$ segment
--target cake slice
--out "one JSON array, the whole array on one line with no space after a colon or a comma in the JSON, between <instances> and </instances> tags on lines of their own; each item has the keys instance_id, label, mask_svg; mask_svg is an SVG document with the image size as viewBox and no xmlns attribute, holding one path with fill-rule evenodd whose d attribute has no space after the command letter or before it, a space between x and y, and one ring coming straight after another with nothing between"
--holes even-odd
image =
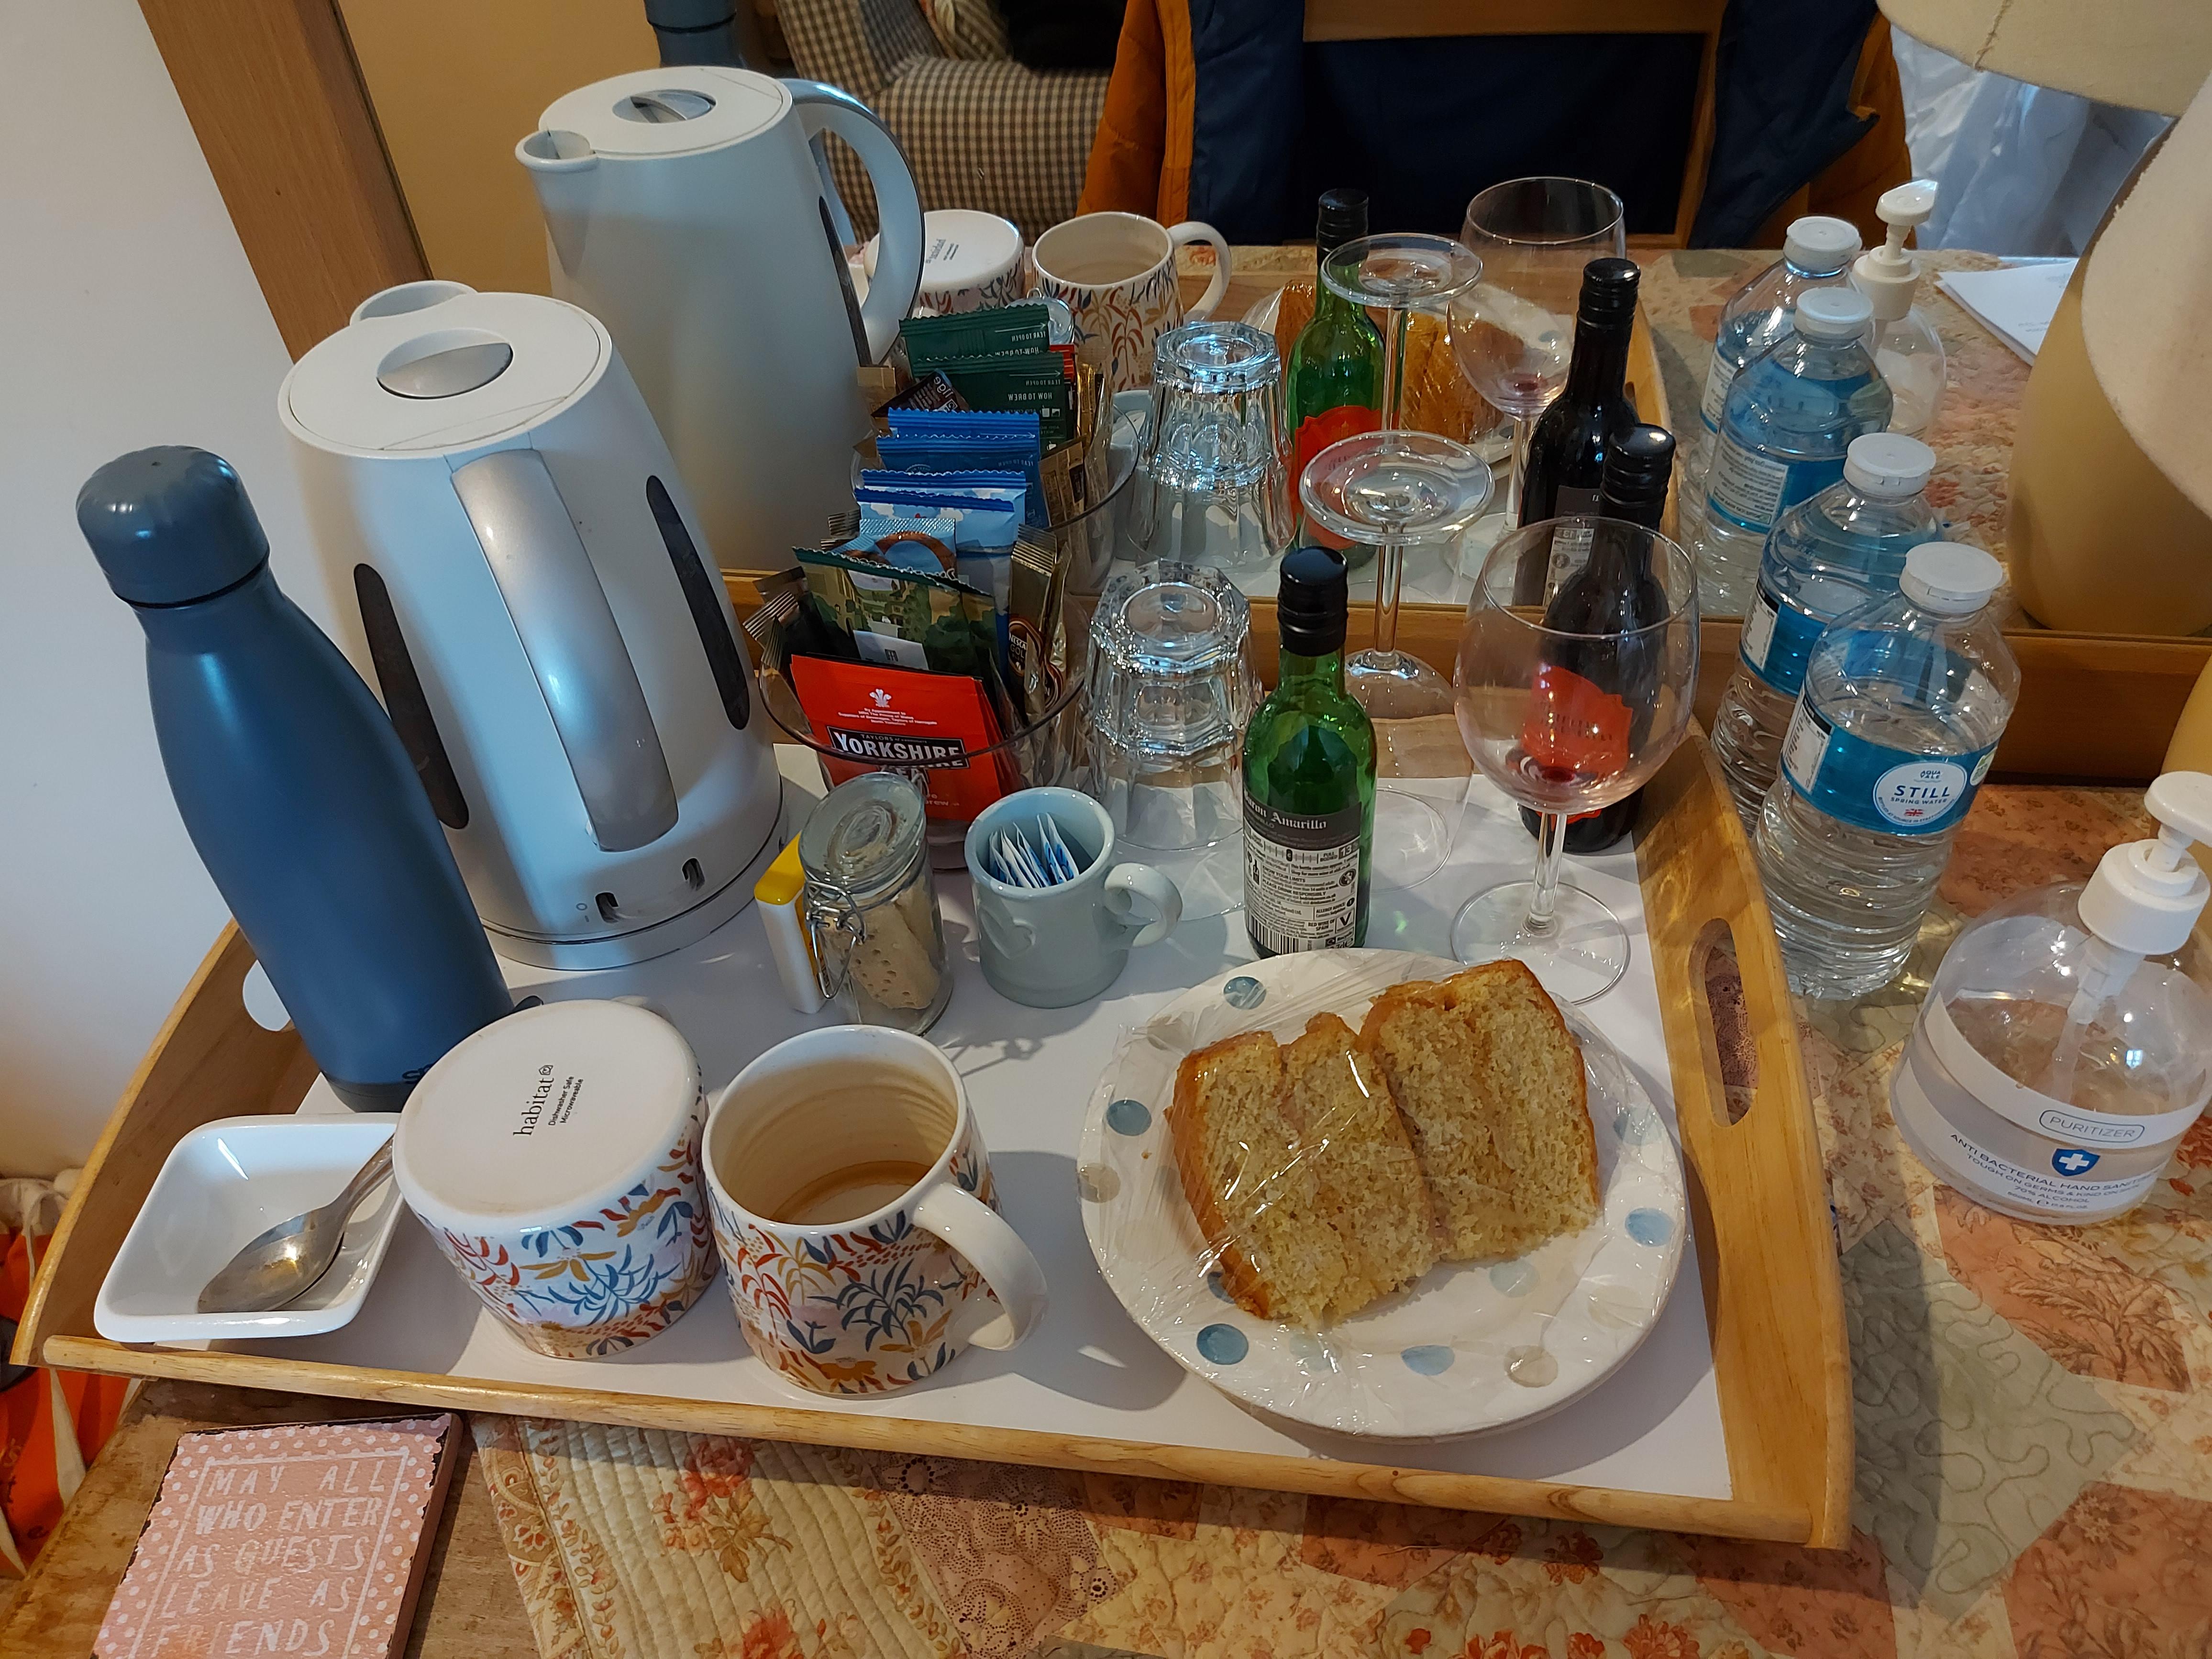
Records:
<instances>
[{"instance_id":1,"label":"cake slice","mask_svg":"<svg viewBox=\"0 0 2212 1659\"><path fill-rule=\"evenodd\" d=\"M1264 1033L1246 1034L1194 1052L1182 1061L1168 1117L1184 1194L1212 1249L1224 1292L1254 1316L1315 1328L1347 1316L1420 1275L1436 1259L1432 1213L1413 1153L1389 1096L1344 1021L1323 1014L1287 1049Z\"/></svg>"},{"instance_id":2,"label":"cake slice","mask_svg":"<svg viewBox=\"0 0 2212 1659\"><path fill-rule=\"evenodd\" d=\"M1514 1257L1551 1237L1586 1227L1598 1214L1597 1166L1581 1054L1555 1005L1525 965L1508 959L1473 968L1447 980L1395 986L1376 1000L1363 1026L1359 1043L1374 1057L1405 1120L1436 1205L1447 1260L1486 1260Z\"/></svg>"}]
</instances>

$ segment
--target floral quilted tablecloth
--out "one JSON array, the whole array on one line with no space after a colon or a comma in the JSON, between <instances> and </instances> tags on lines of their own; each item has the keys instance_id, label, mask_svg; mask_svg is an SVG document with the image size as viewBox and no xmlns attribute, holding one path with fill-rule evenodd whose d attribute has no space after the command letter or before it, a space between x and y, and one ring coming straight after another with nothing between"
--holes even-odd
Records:
<instances>
[{"instance_id":1,"label":"floral quilted tablecloth","mask_svg":"<svg viewBox=\"0 0 2212 1659\"><path fill-rule=\"evenodd\" d=\"M1923 981L1911 969L1896 989L1855 1004L1799 1006L1840 1239L1855 1369L1858 1470L1850 1549L1832 1552L1243 1490L529 1419L477 1419L480 1460L544 1659L875 1659L875 1656L1036 1656L1038 1659L1296 1659L1412 1655L1429 1659L2203 1659L2212 1653L2212 1122L2196 1131L2146 1205L2125 1220L2077 1231L2006 1221L1937 1186L1896 1134L1887 1087ZM1930 968L1960 919L2023 887L2083 876L2112 842L2144 832L2137 799L2127 792L1993 787L1977 800L1916 962Z\"/></svg>"}]
</instances>

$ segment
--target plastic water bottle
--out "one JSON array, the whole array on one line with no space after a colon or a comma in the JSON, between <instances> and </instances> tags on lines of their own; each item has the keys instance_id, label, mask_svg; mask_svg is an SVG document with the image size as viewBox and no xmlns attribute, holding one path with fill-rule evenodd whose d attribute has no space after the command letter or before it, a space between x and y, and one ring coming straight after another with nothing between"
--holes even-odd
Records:
<instances>
[{"instance_id":1,"label":"plastic water bottle","mask_svg":"<svg viewBox=\"0 0 2212 1659\"><path fill-rule=\"evenodd\" d=\"M1906 959L1947 861L1954 834L1989 767L2017 696L2020 672L1987 605L2002 577L1998 561L1980 549L1930 541L1909 550L1899 592L1838 618L1815 648L1783 749L1782 774L1766 797L1755 835L1761 872L1790 985L1802 995L1827 998L1858 995L1886 984Z\"/></svg>"},{"instance_id":2,"label":"plastic water bottle","mask_svg":"<svg viewBox=\"0 0 2212 1659\"><path fill-rule=\"evenodd\" d=\"M1795 220L1787 228L1783 258L1757 274L1734 294L1723 307L1700 408L1702 427L1685 477L1699 485L1694 499L1700 500L1730 386L1741 369L1790 331L1797 298L1815 288L1847 283L1852 261L1863 246L1857 228L1846 220L1812 215Z\"/></svg>"},{"instance_id":3,"label":"plastic water bottle","mask_svg":"<svg viewBox=\"0 0 2212 1659\"><path fill-rule=\"evenodd\" d=\"M1766 539L1756 594L1744 619L1737 664L1712 726L1712 744L1738 808L1749 828L1776 777L1782 744L1813 651L1830 622L1869 600L1896 592L1910 548L1942 537L1944 522L1923 494L1936 459L1931 449L1916 439L1881 432L1856 437L1848 448L1843 480L1785 512Z\"/></svg>"},{"instance_id":4,"label":"plastic water bottle","mask_svg":"<svg viewBox=\"0 0 2212 1659\"><path fill-rule=\"evenodd\" d=\"M1871 355L1869 301L1849 286L1815 289L1799 298L1793 329L1736 375L1727 398L1717 449L1711 469L1697 553L1700 608L1708 615L1741 614L1748 606L1765 540L1782 511L1838 481L1850 441L1887 428L1893 401Z\"/></svg>"}]
</instances>

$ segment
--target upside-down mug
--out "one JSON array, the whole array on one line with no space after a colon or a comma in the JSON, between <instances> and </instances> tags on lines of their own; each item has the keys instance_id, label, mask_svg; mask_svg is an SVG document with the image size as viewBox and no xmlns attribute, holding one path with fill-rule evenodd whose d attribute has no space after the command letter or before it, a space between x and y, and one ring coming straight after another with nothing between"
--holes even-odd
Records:
<instances>
[{"instance_id":1,"label":"upside-down mug","mask_svg":"<svg viewBox=\"0 0 2212 1659\"><path fill-rule=\"evenodd\" d=\"M1100 211L1070 219L1044 232L1032 249L1036 292L1061 300L1069 307L1079 337L1079 351L1106 374L1114 392L1148 386L1152 382L1155 343L1160 335L1191 317L1210 317L1225 294L1232 264L1229 246L1218 230L1200 222L1183 222L1170 228L1141 215ZM1186 313L1176 277L1176 252L1181 246L1202 240L1215 249L1216 266L1205 294Z\"/></svg>"},{"instance_id":2,"label":"upside-down mug","mask_svg":"<svg viewBox=\"0 0 2212 1659\"><path fill-rule=\"evenodd\" d=\"M989 1164L962 1080L943 1053L923 1038L883 1026L841 1025L806 1032L769 1048L738 1073L709 1113L704 1158L716 1237L743 1335L754 1353L791 1382L819 1394L875 1394L922 1381L970 1345L1002 1350L1026 1337L1046 1310L1046 1281L1032 1254L995 1209Z\"/></svg>"},{"instance_id":3,"label":"upside-down mug","mask_svg":"<svg viewBox=\"0 0 2212 1659\"><path fill-rule=\"evenodd\" d=\"M597 1358L633 1346L672 1325L702 1294L718 1264L701 1180L700 1145L707 1104L699 1066L684 1037L660 1016L624 1002L577 1000L518 1011L479 1030L438 1060L412 1091L394 1136L394 1170L402 1194L447 1260L512 1334L532 1350L555 1358Z\"/></svg>"}]
</instances>

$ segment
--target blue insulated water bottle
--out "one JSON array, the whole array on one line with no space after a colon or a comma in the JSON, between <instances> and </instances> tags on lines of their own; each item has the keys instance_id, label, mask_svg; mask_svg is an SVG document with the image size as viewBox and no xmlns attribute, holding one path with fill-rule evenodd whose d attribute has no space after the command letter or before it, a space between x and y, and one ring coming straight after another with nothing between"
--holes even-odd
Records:
<instances>
[{"instance_id":1,"label":"blue insulated water bottle","mask_svg":"<svg viewBox=\"0 0 2212 1659\"><path fill-rule=\"evenodd\" d=\"M186 830L313 1058L339 1097L357 1110L398 1109L422 1073L461 1038L511 1010L513 1005L444 836L413 769L384 711L338 649L278 588L268 568L268 543L237 475L222 458L192 447L163 447L127 453L95 471L77 496L77 520L115 593L131 605L146 634L149 698L166 773Z\"/></svg>"}]
</instances>

